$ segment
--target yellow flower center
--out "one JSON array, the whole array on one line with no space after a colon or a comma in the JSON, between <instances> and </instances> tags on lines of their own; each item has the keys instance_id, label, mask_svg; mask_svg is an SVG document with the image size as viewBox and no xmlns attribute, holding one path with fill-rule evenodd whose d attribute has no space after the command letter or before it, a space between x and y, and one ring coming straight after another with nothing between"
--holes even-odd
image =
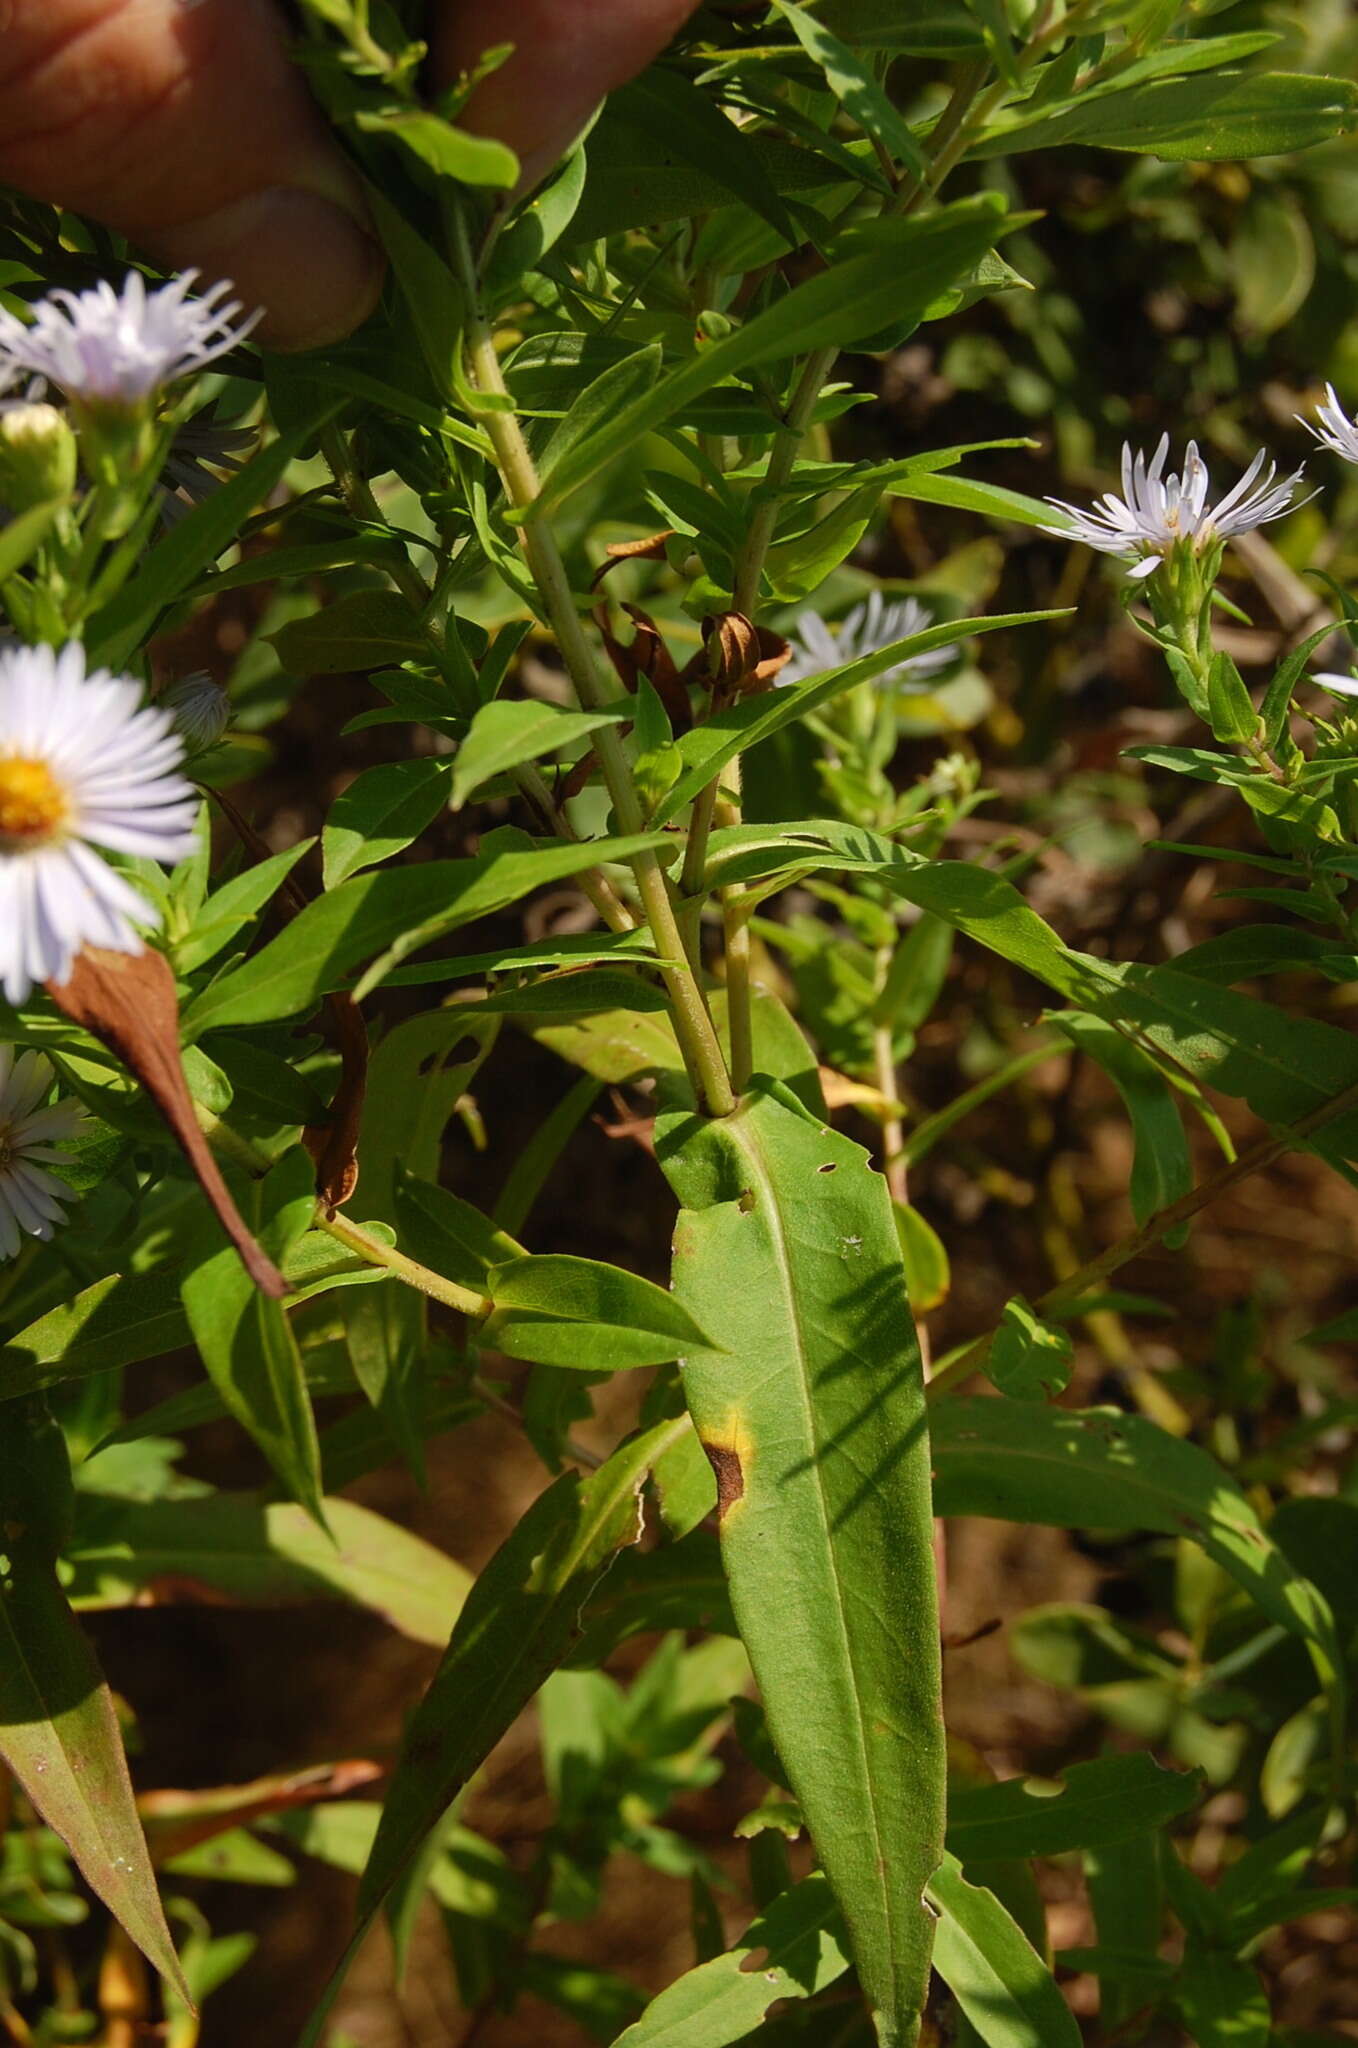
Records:
<instances>
[{"instance_id":1,"label":"yellow flower center","mask_svg":"<svg viewBox=\"0 0 1358 2048\"><path fill-rule=\"evenodd\" d=\"M67 794L44 761L22 756L0 757L0 851L24 851L58 837L71 809Z\"/></svg>"}]
</instances>

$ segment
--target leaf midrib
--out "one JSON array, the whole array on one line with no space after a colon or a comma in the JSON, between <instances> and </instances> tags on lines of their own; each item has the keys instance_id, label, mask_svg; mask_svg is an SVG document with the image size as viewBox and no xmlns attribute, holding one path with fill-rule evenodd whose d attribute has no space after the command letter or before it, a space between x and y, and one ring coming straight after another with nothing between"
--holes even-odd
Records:
<instances>
[{"instance_id":1,"label":"leaf midrib","mask_svg":"<svg viewBox=\"0 0 1358 2048\"><path fill-rule=\"evenodd\" d=\"M813 1452L814 1491L831 1569L835 1612L851 1682L849 1690L853 1705L853 1726L861 1756L863 1779L869 1791L868 1808L874 1854L874 1871L881 1873L877 1888L882 1901L888 1933L892 1975L896 1974L897 1932L892 1889L885 1877L888 1861L878 1815L875 1777L871 1767L859 1673L853 1650L853 1636L847 1620L833 1534L833 1524L821 1477L821 1439L807 1371L807 1343L776 1191L750 1132L740 1125L732 1131L759 1181L761 1198L771 1219L771 1241L785 1288L796 1345L797 1382Z\"/></svg>"}]
</instances>

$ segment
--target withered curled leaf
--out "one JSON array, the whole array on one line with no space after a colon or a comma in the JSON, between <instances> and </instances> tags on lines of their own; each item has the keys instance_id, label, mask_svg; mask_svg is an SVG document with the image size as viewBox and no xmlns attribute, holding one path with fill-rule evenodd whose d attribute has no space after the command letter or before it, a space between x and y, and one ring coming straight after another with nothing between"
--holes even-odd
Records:
<instances>
[{"instance_id":1,"label":"withered curled leaf","mask_svg":"<svg viewBox=\"0 0 1358 2048\"><path fill-rule=\"evenodd\" d=\"M87 946L79 953L66 983L47 982L47 991L60 1011L114 1052L145 1089L180 1146L207 1199L259 1290L277 1300L289 1292L282 1275L254 1239L239 1213L198 1124L180 1058L177 997L172 973L164 957L150 947L135 955Z\"/></svg>"}]
</instances>

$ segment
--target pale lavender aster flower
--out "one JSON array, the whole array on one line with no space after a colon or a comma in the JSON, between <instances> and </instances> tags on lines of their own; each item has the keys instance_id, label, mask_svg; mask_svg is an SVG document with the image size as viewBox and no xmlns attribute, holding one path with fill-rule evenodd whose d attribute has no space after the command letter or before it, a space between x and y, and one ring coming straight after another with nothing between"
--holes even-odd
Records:
<instances>
[{"instance_id":1,"label":"pale lavender aster flower","mask_svg":"<svg viewBox=\"0 0 1358 2048\"><path fill-rule=\"evenodd\" d=\"M119 293L105 280L80 293L57 289L37 304L28 323L0 307L0 373L8 383L24 373L44 377L78 404L134 408L177 379L199 371L241 342L260 315L243 318L241 303L230 299L230 284L218 283L199 299L187 296L199 273L190 269L163 286L149 290L141 273L130 270Z\"/></svg>"},{"instance_id":2,"label":"pale lavender aster flower","mask_svg":"<svg viewBox=\"0 0 1358 2048\"><path fill-rule=\"evenodd\" d=\"M1170 438L1165 434L1150 461L1125 442L1122 453L1122 496L1108 492L1087 512L1053 497L1045 501L1066 515L1069 524L1045 526L1044 531L1134 563L1129 576L1138 581L1154 573L1178 542L1191 541L1197 551L1280 517L1289 507L1304 470L1279 479L1276 466L1261 449L1237 484L1215 505L1208 504L1209 473L1195 441L1188 444L1182 473L1164 474Z\"/></svg>"},{"instance_id":3,"label":"pale lavender aster flower","mask_svg":"<svg viewBox=\"0 0 1358 2048\"><path fill-rule=\"evenodd\" d=\"M84 1119L78 1104L69 1100L47 1103L55 1076L48 1060L30 1049L16 1059L13 1046L0 1043L0 1261L17 1255L25 1234L40 1240L51 1239L56 1225L65 1220L61 1204L72 1199L71 1191L46 1166L64 1163L65 1155L59 1148L77 1133Z\"/></svg>"},{"instance_id":4,"label":"pale lavender aster flower","mask_svg":"<svg viewBox=\"0 0 1358 2048\"><path fill-rule=\"evenodd\" d=\"M921 632L936 623L932 613L914 595L887 603L880 589L874 588L866 600L849 611L836 635L819 615L808 610L798 616L792 654L775 679L778 686L800 683ZM908 683L924 689L925 680L953 661L955 649L947 647L927 650L905 658L873 677L873 686L881 688Z\"/></svg>"},{"instance_id":5,"label":"pale lavender aster flower","mask_svg":"<svg viewBox=\"0 0 1358 2048\"><path fill-rule=\"evenodd\" d=\"M173 683L161 693L157 701L160 707L170 714L187 756L192 757L216 745L227 729L231 715L230 701L225 691L205 672L198 672Z\"/></svg>"},{"instance_id":6,"label":"pale lavender aster flower","mask_svg":"<svg viewBox=\"0 0 1358 2048\"><path fill-rule=\"evenodd\" d=\"M140 685L102 671L87 675L83 649L74 642L58 652L47 646L0 648L0 989L11 1004L23 1003L36 983L67 980L76 956L86 944L129 953L143 950L135 925L154 925L158 913L95 848L172 863L191 852L198 797L179 770L184 750L167 711L142 706Z\"/></svg>"},{"instance_id":7,"label":"pale lavender aster flower","mask_svg":"<svg viewBox=\"0 0 1358 2048\"><path fill-rule=\"evenodd\" d=\"M1358 423L1348 415L1339 400L1333 384L1326 384L1326 402L1316 409L1316 425L1297 415L1299 421L1320 444L1350 463L1358 464Z\"/></svg>"}]
</instances>

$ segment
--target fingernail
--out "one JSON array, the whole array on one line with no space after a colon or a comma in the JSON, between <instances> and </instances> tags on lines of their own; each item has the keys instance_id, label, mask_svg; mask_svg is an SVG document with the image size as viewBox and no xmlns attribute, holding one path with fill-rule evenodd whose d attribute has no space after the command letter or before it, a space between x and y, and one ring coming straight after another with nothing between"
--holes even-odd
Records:
<instances>
[{"instance_id":1,"label":"fingernail","mask_svg":"<svg viewBox=\"0 0 1358 2048\"><path fill-rule=\"evenodd\" d=\"M380 249L345 204L307 189L275 187L242 198L196 221L186 222L147 240L148 253L165 266L180 269L196 265L207 279L228 278L246 309L263 308L265 315L257 334L267 345L282 350L302 350L337 341L351 333L373 310L381 290L384 262Z\"/></svg>"}]
</instances>

